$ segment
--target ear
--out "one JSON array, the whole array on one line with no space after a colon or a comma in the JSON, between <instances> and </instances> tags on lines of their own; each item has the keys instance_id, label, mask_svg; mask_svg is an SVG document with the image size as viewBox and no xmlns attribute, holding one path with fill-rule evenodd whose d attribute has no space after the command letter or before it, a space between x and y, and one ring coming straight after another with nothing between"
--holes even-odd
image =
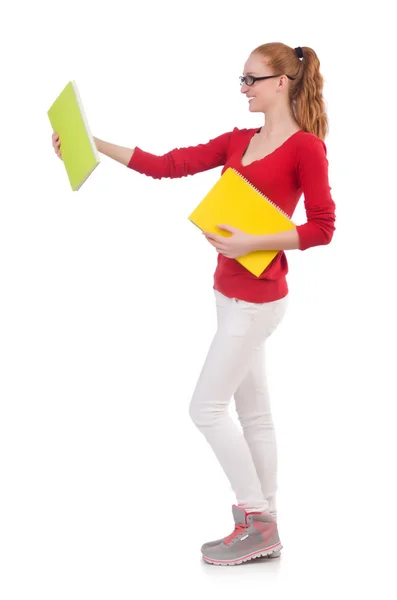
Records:
<instances>
[{"instance_id":1,"label":"ear","mask_svg":"<svg viewBox=\"0 0 397 600\"><path fill-rule=\"evenodd\" d=\"M284 75L279 79L277 87L277 91L284 91L288 85L288 78Z\"/></svg>"}]
</instances>

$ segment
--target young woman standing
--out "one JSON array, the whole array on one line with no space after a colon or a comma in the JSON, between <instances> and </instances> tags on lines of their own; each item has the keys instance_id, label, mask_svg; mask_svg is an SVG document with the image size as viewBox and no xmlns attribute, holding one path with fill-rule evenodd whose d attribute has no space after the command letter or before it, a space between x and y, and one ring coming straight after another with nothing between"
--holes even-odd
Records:
<instances>
[{"instance_id":1,"label":"young woman standing","mask_svg":"<svg viewBox=\"0 0 397 600\"><path fill-rule=\"evenodd\" d=\"M265 372L265 342L279 324L286 310L288 291L286 277L288 268L285 250L304 249L330 243L335 229L335 205L330 192L325 142L328 124L322 92L323 84L319 60L314 50L308 47L292 48L282 43L267 43L255 49L246 60L240 91L248 98L250 111L265 114L264 127L251 129L234 129L198 146L175 149L162 156L153 155L137 147L129 149L94 138L99 151L138 172L154 178L178 178L223 166L222 174L227 168L234 168L291 217L303 192L307 222L288 232L269 235L251 235L224 224L218 224L233 234L227 237L206 233L206 239L219 252L214 282L218 327L210 347L190 403L190 415L211 446L236 495L236 503L233 507L235 529L229 536L202 545L204 561L220 565L234 565L259 556L279 557L282 546L278 535L276 502L277 480L277 449ZM275 258L259 277L254 276L235 259L252 250L279 250ZM228 407L233 395L241 427L241 431L228 414ZM61 152L58 135L53 133L53 147L60 158Z\"/></svg>"}]
</instances>

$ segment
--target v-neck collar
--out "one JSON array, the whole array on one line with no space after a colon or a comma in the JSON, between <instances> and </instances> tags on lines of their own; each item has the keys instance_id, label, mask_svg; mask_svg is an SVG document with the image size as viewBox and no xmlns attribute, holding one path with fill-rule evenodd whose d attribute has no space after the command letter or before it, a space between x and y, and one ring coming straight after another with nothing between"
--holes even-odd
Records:
<instances>
[{"instance_id":1,"label":"v-neck collar","mask_svg":"<svg viewBox=\"0 0 397 600\"><path fill-rule=\"evenodd\" d=\"M259 159L257 159L246 165L242 165L242 161L248 149L252 139L256 135L261 131L262 127L252 135L239 160L240 166L243 168L247 168L254 164L267 158L271 156L275 153L291 140L295 136L303 131L302 129L296 131L290 136L281 144L271 152Z\"/></svg>"}]
</instances>

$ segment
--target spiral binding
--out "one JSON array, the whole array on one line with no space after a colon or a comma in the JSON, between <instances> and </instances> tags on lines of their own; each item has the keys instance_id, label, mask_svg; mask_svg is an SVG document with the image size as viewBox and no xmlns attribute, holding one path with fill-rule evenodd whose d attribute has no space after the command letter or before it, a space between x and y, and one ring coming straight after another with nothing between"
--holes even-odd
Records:
<instances>
[{"instance_id":1,"label":"spiral binding","mask_svg":"<svg viewBox=\"0 0 397 600\"><path fill-rule=\"evenodd\" d=\"M236 169L232 168L230 169L235 173L249 185L265 199L275 208L292 222L290 216L278 206L264 194L258 189L240 173L236 170Z\"/></svg>"}]
</instances>

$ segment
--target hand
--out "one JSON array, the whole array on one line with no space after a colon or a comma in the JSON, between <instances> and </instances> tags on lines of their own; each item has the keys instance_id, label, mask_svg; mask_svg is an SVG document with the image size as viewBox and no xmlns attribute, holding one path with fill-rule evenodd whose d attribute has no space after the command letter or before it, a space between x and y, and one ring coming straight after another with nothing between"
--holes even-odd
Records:
<instances>
[{"instance_id":1,"label":"hand","mask_svg":"<svg viewBox=\"0 0 397 600\"><path fill-rule=\"evenodd\" d=\"M203 232L206 238L216 249L221 254L228 258L237 258L245 255L253 251L253 241L255 236L246 233L234 227L226 225L217 225L220 229L231 232L231 236L226 237L207 232Z\"/></svg>"},{"instance_id":2,"label":"hand","mask_svg":"<svg viewBox=\"0 0 397 600\"><path fill-rule=\"evenodd\" d=\"M52 137L52 143L54 150L58 157L62 160L62 155L60 149L60 143L58 134L55 132L53 132Z\"/></svg>"}]
</instances>

